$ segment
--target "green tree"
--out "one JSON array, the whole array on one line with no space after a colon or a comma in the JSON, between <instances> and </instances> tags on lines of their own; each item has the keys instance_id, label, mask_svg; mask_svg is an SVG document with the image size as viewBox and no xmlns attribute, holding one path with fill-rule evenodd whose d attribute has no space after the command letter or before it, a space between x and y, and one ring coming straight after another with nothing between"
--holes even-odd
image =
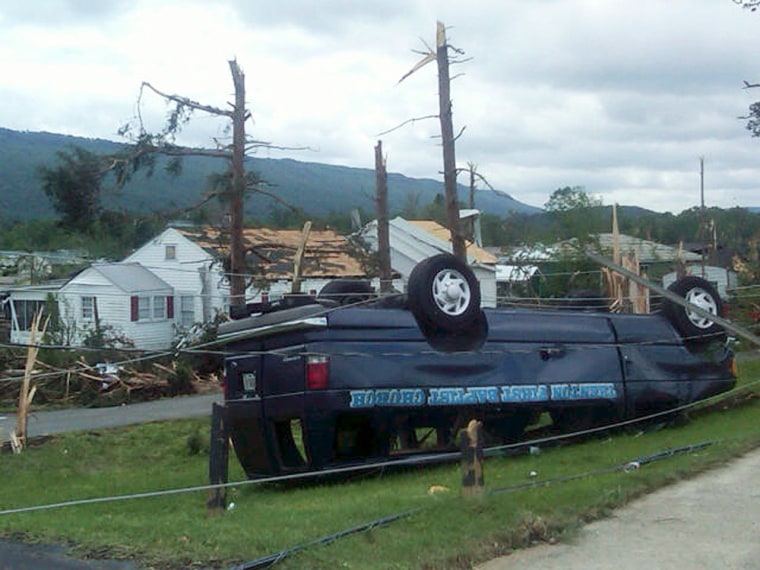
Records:
<instances>
[{"instance_id":1,"label":"green tree","mask_svg":"<svg viewBox=\"0 0 760 570\"><path fill-rule=\"evenodd\" d=\"M405 194L403 205L401 212L402 217L408 220L413 220L418 219L420 212L420 193L416 191L410 191Z\"/></svg>"},{"instance_id":2,"label":"green tree","mask_svg":"<svg viewBox=\"0 0 760 570\"><path fill-rule=\"evenodd\" d=\"M102 210L101 199L103 180L107 172L103 165L101 157L80 147L75 146L68 150L60 151L56 154L60 163L54 167L41 166L38 171L44 193L51 201L55 210L61 215L61 225L66 228L83 231L98 217Z\"/></svg>"},{"instance_id":3,"label":"green tree","mask_svg":"<svg viewBox=\"0 0 760 570\"><path fill-rule=\"evenodd\" d=\"M573 238L580 244L589 242L592 235L607 229L609 225L605 219L602 207L602 200L589 195L583 188L578 186L572 187L567 186L554 191L544 206L550 217L555 240Z\"/></svg>"},{"instance_id":4,"label":"green tree","mask_svg":"<svg viewBox=\"0 0 760 570\"><path fill-rule=\"evenodd\" d=\"M443 194L438 193L429 204L424 208L424 219L434 220L442 225L446 226L448 222L445 198Z\"/></svg>"},{"instance_id":5,"label":"green tree","mask_svg":"<svg viewBox=\"0 0 760 570\"><path fill-rule=\"evenodd\" d=\"M577 186L571 187L567 186L562 188L559 188L552 193L549 199L544 206L547 211L552 212L567 212L572 210L593 208L602 205L601 199L595 198L588 194L583 187Z\"/></svg>"}]
</instances>

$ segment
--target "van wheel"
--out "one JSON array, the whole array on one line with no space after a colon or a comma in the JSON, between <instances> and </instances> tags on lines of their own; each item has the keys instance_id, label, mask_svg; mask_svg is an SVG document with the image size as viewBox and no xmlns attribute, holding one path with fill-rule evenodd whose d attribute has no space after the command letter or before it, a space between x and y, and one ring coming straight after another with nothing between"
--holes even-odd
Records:
<instances>
[{"instance_id":1,"label":"van wheel","mask_svg":"<svg viewBox=\"0 0 760 570\"><path fill-rule=\"evenodd\" d=\"M686 341L701 343L726 340L726 331L713 321L666 299L663 302L662 311ZM723 302L714 286L704 279L696 276L687 276L673 283L668 290L680 296L690 303L712 314L720 316L723 314Z\"/></svg>"},{"instance_id":2,"label":"van wheel","mask_svg":"<svg viewBox=\"0 0 760 570\"><path fill-rule=\"evenodd\" d=\"M416 265L410 275L408 285L408 297L409 307L423 331L433 328L446 332L462 331L475 322L481 311L480 306L481 298L479 284L472 270L463 262L451 254L440 254L424 260Z\"/></svg>"}]
</instances>

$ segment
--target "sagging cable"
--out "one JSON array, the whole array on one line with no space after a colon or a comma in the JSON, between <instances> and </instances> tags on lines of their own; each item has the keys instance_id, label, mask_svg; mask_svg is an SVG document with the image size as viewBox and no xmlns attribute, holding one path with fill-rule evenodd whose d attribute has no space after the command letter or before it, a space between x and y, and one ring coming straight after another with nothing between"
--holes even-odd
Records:
<instances>
[{"instance_id":1,"label":"sagging cable","mask_svg":"<svg viewBox=\"0 0 760 570\"><path fill-rule=\"evenodd\" d=\"M316 539L312 541L300 544L260 558L231 567L229 570L256 570L269 567L298 552L313 546L326 545L346 536L357 533L364 532L387 525L400 519L405 518L421 509L414 509L385 517L363 524L352 527L339 532Z\"/></svg>"}]
</instances>

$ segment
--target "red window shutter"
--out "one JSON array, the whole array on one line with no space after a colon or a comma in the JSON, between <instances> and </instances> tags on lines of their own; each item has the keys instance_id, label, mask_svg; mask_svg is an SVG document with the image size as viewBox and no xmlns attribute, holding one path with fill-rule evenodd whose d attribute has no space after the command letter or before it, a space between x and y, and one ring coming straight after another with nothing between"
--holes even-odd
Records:
<instances>
[{"instance_id":1,"label":"red window shutter","mask_svg":"<svg viewBox=\"0 0 760 570\"><path fill-rule=\"evenodd\" d=\"M167 296L166 299L167 318L169 319L173 319L174 317L174 297L172 296Z\"/></svg>"},{"instance_id":2,"label":"red window shutter","mask_svg":"<svg viewBox=\"0 0 760 570\"><path fill-rule=\"evenodd\" d=\"M131 296L130 301L131 317L131 321L139 321L139 300L138 296Z\"/></svg>"}]
</instances>

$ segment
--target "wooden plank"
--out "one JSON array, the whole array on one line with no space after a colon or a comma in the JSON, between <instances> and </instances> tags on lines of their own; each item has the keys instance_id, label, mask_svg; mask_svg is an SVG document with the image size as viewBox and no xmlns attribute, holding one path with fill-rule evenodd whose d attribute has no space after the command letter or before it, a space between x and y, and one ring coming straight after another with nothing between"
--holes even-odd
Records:
<instances>
[{"instance_id":1,"label":"wooden plank","mask_svg":"<svg viewBox=\"0 0 760 570\"><path fill-rule=\"evenodd\" d=\"M301 293L301 267L307 242L310 234L312 223L311 221L306 221L303 227L300 240L294 261L294 268L291 292L294 293Z\"/></svg>"}]
</instances>

